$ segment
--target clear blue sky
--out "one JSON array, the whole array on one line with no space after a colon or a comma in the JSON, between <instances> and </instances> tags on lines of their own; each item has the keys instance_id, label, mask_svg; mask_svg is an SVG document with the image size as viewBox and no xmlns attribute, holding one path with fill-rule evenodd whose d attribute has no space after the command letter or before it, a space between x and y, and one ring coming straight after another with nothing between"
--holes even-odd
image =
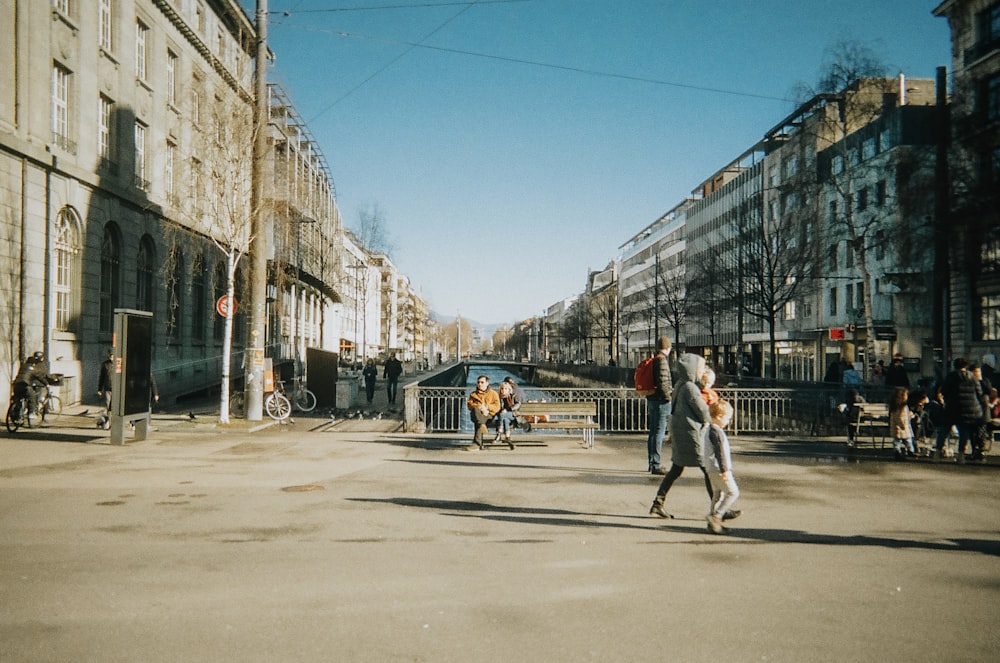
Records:
<instances>
[{"instance_id":1,"label":"clear blue sky","mask_svg":"<svg viewBox=\"0 0 1000 663\"><path fill-rule=\"evenodd\" d=\"M937 65L951 66L948 22L930 15L939 0L478 0L270 0L269 43L277 58L268 80L284 87L330 163L345 225L355 226L361 207L378 205L394 245L392 259L436 312L489 324L521 321L584 289L588 270L604 268L630 236L677 204L707 177L739 155L793 109L792 90L796 82L816 83L826 47L841 39L860 41L875 51L894 74L933 79ZM252 19L256 0L241 0Z\"/></svg>"}]
</instances>

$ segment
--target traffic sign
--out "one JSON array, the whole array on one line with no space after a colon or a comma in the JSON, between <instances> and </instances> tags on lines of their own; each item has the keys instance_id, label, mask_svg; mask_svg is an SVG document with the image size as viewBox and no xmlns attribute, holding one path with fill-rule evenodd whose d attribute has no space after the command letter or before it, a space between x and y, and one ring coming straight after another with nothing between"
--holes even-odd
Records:
<instances>
[{"instance_id":1,"label":"traffic sign","mask_svg":"<svg viewBox=\"0 0 1000 663\"><path fill-rule=\"evenodd\" d=\"M230 301L232 302L232 310L235 315L237 308L237 304L235 300L226 295L223 295L217 300L216 309L219 315L226 318L229 309Z\"/></svg>"}]
</instances>

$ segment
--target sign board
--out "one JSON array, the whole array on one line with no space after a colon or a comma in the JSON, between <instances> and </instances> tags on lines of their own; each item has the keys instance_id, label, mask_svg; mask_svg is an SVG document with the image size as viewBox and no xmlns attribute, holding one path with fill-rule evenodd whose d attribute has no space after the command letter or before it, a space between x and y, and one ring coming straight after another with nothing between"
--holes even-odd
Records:
<instances>
[{"instance_id":1,"label":"sign board","mask_svg":"<svg viewBox=\"0 0 1000 663\"><path fill-rule=\"evenodd\" d=\"M234 316L237 309L237 305L235 299L231 298L227 295L223 295L217 300L216 307L217 312L221 317L226 317L231 304L231 305Z\"/></svg>"},{"instance_id":2,"label":"sign board","mask_svg":"<svg viewBox=\"0 0 1000 663\"><path fill-rule=\"evenodd\" d=\"M842 328L830 328L829 331L829 336L830 340L845 340L845 330Z\"/></svg>"}]
</instances>

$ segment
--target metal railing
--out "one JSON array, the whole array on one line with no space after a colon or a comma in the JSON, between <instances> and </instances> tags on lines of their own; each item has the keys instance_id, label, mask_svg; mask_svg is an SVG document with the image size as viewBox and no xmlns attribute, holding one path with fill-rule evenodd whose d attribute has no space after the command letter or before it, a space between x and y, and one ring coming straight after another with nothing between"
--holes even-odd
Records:
<instances>
[{"instance_id":1,"label":"metal railing","mask_svg":"<svg viewBox=\"0 0 1000 663\"><path fill-rule=\"evenodd\" d=\"M717 388L721 397L731 402L734 408L734 415L730 430L731 434L779 433L828 434L842 431L844 425L835 408L842 395L842 389L819 385L815 388ZM628 387L583 387L555 388L523 387L525 399L555 402L596 402L599 433L643 433L647 431L647 401ZM465 404L470 390L465 387L427 387L415 383L404 387L406 430L422 429L428 432L458 432L468 415Z\"/></svg>"}]
</instances>

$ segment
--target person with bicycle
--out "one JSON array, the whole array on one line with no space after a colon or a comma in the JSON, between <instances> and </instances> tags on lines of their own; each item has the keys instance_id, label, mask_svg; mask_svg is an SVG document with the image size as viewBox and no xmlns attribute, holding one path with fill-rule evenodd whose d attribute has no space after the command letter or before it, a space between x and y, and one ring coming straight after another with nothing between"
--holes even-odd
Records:
<instances>
[{"instance_id":1,"label":"person with bicycle","mask_svg":"<svg viewBox=\"0 0 1000 663\"><path fill-rule=\"evenodd\" d=\"M20 367L14 381L13 394L15 398L27 398L33 414L38 414L39 396L41 389L47 386L52 378L48 371L43 352L38 351L24 361Z\"/></svg>"}]
</instances>

